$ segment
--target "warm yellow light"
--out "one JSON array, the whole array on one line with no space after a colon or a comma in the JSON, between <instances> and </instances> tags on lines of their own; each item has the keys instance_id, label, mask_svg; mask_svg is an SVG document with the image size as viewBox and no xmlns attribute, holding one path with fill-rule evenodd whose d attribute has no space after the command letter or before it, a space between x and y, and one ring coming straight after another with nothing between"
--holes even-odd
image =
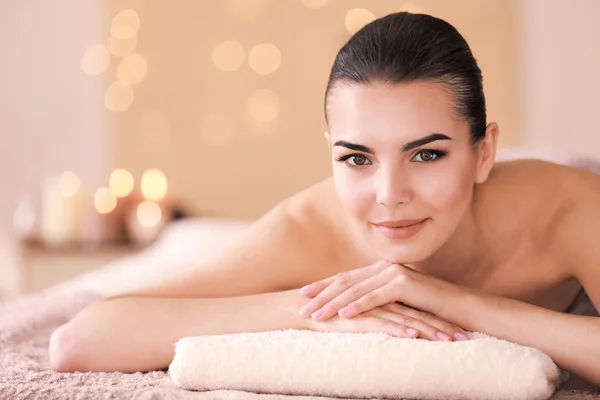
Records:
<instances>
[{"instance_id":1,"label":"warm yellow light","mask_svg":"<svg viewBox=\"0 0 600 400\"><path fill-rule=\"evenodd\" d=\"M144 227L152 227L158 224L162 217L162 211L159 205L152 201L144 201L138 205L137 210L137 216L139 224Z\"/></svg>"},{"instance_id":2,"label":"warm yellow light","mask_svg":"<svg viewBox=\"0 0 600 400\"><path fill-rule=\"evenodd\" d=\"M117 197L124 197L129 195L133 191L134 187L134 179L132 174L128 171L124 169L115 169L112 173L109 179L109 188L112 194Z\"/></svg>"},{"instance_id":3,"label":"warm yellow light","mask_svg":"<svg viewBox=\"0 0 600 400\"><path fill-rule=\"evenodd\" d=\"M248 58L248 63L252 70L261 75L267 75L273 73L280 67L281 61L281 53L276 45L268 43L263 43L255 46L249 51Z\"/></svg>"},{"instance_id":4,"label":"warm yellow light","mask_svg":"<svg viewBox=\"0 0 600 400\"><path fill-rule=\"evenodd\" d=\"M402 4L399 10L400 11L404 11L415 14L426 14L426 13L425 9L413 3L407 2Z\"/></svg>"},{"instance_id":5,"label":"warm yellow light","mask_svg":"<svg viewBox=\"0 0 600 400\"><path fill-rule=\"evenodd\" d=\"M140 27L140 19L138 14L135 10L131 9L127 9L120 12L113 18L110 29L111 35L119 39L128 39L136 35Z\"/></svg>"},{"instance_id":6,"label":"warm yellow light","mask_svg":"<svg viewBox=\"0 0 600 400\"><path fill-rule=\"evenodd\" d=\"M132 105L134 98L134 92L132 87L124 82L116 81L109 86L105 91L104 100L105 107L109 110L115 112L122 112L128 109Z\"/></svg>"},{"instance_id":7,"label":"warm yellow light","mask_svg":"<svg viewBox=\"0 0 600 400\"><path fill-rule=\"evenodd\" d=\"M324 7L329 1L330 0L301 0L302 2L306 7L315 9Z\"/></svg>"},{"instance_id":8,"label":"warm yellow light","mask_svg":"<svg viewBox=\"0 0 600 400\"><path fill-rule=\"evenodd\" d=\"M170 136L171 126L168 116L164 112L155 110L153 111L148 111L144 114L142 116L139 123L140 135L146 140L156 145L165 144L168 140Z\"/></svg>"},{"instance_id":9,"label":"warm yellow light","mask_svg":"<svg viewBox=\"0 0 600 400\"><path fill-rule=\"evenodd\" d=\"M118 65L117 74L119 81L132 85L138 84L146 77L147 71L147 63L145 58L140 54L137 53L124 57Z\"/></svg>"},{"instance_id":10,"label":"warm yellow light","mask_svg":"<svg viewBox=\"0 0 600 400\"><path fill-rule=\"evenodd\" d=\"M119 39L113 36L110 36L107 42L107 47L109 52L114 56L119 57L123 57L128 55L132 53L135 49L137 45L137 36L133 36L127 39Z\"/></svg>"},{"instance_id":11,"label":"warm yellow light","mask_svg":"<svg viewBox=\"0 0 600 400\"><path fill-rule=\"evenodd\" d=\"M253 92L247 101L246 107L249 114L256 120L262 122L268 122L274 120L278 115L280 108L280 103L278 95L271 90L261 89Z\"/></svg>"},{"instance_id":12,"label":"warm yellow light","mask_svg":"<svg viewBox=\"0 0 600 400\"><path fill-rule=\"evenodd\" d=\"M221 70L230 72L238 70L243 65L245 58L245 51L243 45L239 42L234 40L230 40L218 44L213 50L212 55L213 63Z\"/></svg>"},{"instance_id":13,"label":"warm yellow light","mask_svg":"<svg viewBox=\"0 0 600 400\"><path fill-rule=\"evenodd\" d=\"M266 7L267 0L226 0L226 4L232 14L233 14L238 18L246 20L252 20L257 18L263 12Z\"/></svg>"},{"instance_id":14,"label":"warm yellow light","mask_svg":"<svg viewBox=\"0 0 600 400\"><path fill-rule=\"evenodd\" d=\"M376 19L375 15L372 12L365 9L352 9L347 12L345 20L346 29L350 34L354 34L364 26L369 23Z\"/></svg>"},{"instance_id":15,"label":"warm yellow light","mask_svg":"<svg viewBox=\"0 0 600 400\"><path fill-rule=\"evenodd\" d=\"M141 183L141 187L142 195L148 200L159 201L165 197L168 188L167 181L165 174L161 171L156 169L148 169L142 176Z\"/></svg>"},{"instance_id":16,"label":"warm yellow light","mask_svg":"<svg viewBox=\"0 0 600 400\"><path fill-rule=\"evenodd\" d=\"M235 129L234 122L231 117L223 113L212 112L205 115L200 122L200 133L203 140L208 144L212 146L222 146L231 142L233 138Z\"/></svg>"},{"instance_id":17,"label":"warm yellow light","mask_svg":"<svg viewBox=\"0 0 600 400\"><path fill-rule=\"evenodd\" d=\"M66 171L61 174L58 182L58 186L60 194L65 197L70 197L76 194L80 189L81 185L81 181L77 174L71 171Z\"/></svg>"},{"instance_id":18,"label":"warm yellow light","mask_svg":"<svg viewBox=\"0 0 600 400\"><path fill-rule=\"evenodd\" d=\"M84 73L91 75L99 75L106 71L110 64L110 55L108 50L105 46L101 44L96 44L98 45L91 46L86 50L82 58L81 63L81 67Z\"/></svg>"},{"instance_id":19,"label":"warm yellow light","mask_svg":"<svg viewBox=\"0 0 600 400\"><path fill-rule=\"evenodd\" d=\"M117 199L111 192L108 188L104 187L97 189L94 196L94 205L97 211L102 214L107 214L113 211L116 207L117 203Z\"/></svg>"}]
</instances>

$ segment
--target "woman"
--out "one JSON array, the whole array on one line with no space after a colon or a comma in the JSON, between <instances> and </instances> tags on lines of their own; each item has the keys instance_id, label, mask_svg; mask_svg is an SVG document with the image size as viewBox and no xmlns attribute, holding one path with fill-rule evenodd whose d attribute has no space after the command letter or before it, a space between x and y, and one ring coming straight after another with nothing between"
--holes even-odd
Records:
<instances>
[{"instance_id":1,"label":"woman","mask_svg":"<svg viewBox=\"0 0 600 400\"><path fill-rule=\"evenodd\" d=\"M60 371L141 371L168 367L174 353L174 343L183 336L290 329L347 332L382 332L399 337L416 337L427 340L466 340L465 331L479 331L544 351L561 367L595 384L600 383L600 351L595 345L600 333L600 319L566 313L576 297L588 294L596 305L600 304L600 251L595 242L600 214L600 179L590 172L540 161L526 160L494 164L499 129L496 123L487 123L481 73L465 40L451 25L432 16L396 13L374 21L355 34L340 51L334 63L326 93L327 140L333 160L333 176L285 200L254 224L243 238L225 252L188 273L151 288L93 304L53 334L50 346L52 367Z\"/></svg>"}]
</instances>

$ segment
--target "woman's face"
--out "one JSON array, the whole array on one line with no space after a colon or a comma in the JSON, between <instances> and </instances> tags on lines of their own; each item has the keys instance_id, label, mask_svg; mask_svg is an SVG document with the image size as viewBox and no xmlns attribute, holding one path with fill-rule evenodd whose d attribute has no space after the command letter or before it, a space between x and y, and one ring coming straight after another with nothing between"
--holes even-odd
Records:
<instances>
[{"instance_id":1,"label":"woman's face","mask_svg":"<svg viewBox=\"0 0 600 400\"><path fill-rule=\"evenodd\" d=\"M333 174L337 193L344 207L370 246L374 248L380 258L397 263L415 263L427 259L443 245L455 230L471 205L474 184L485 180L489 171L470 141L468 123L456 115L451 98L446 90L438 84L423 82L404 84L376 83L367 84L342 84L332 91L328 100L328 133L333 161Z\"/></svg>"}]
</instances>

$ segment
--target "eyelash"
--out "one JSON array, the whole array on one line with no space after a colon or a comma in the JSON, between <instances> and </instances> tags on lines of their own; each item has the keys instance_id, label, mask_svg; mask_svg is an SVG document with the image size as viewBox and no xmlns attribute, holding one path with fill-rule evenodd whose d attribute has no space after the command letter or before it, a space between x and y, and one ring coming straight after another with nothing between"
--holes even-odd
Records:
<instances>
[{"instance_id":1,"label":"eyelash","mask_svg":"<svg viewBox=\"0 0 600 400\"><path fill-rule=\"evenodd\" d=\"M336 158L336 161L344 163L347 167L352 168L362 167L368 165L372 164L371 160L363 154L356 153L354 154L350 154L346 155ZM448 154L448 152L441 150L425 150L425 149L417 152L413 157L413 159L418 156L420 156L423 152L432 153L435 157L430 161L415 161L421 163L432 163L438 161L442 158ZM362 157L369 161L370 164L364 164L358 165L349 163L348 160L355 157Z\"/></svg>"}]
</instances>

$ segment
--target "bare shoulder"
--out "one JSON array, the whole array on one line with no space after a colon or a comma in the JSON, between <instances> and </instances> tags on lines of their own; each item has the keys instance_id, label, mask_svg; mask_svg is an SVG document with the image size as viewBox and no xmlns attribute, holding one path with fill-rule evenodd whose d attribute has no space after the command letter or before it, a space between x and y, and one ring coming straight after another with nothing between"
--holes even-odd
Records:
<instances>
[{"instance_id":1,"label":"bare shoulder","mask_svg":"<svg viewBox=\"0 0 600 400\"><path fill-rule=\"evenodd\" d=\"M540 160L516 160L496 164L487 183L482 188L478 194L480 203L495 224L507 226L507 230L518 230L526 233L526 235L539 250L546 251L558 240L557 234L585 208L593 204L600 204L600 175L581 169Z\"/></svg>"},{"instance_id":2,"label":"bare shoulder","mask_svg":"<svg viewBox=\"0 0 600 400\"><path fill-rule=\"evenodd\" d=\"M547 250L563 269L566 276L574 278L581 283L597 309L600 309L600 245L598 241L600 237L600 175L585 170L573 168L567 168L560 171L555 178L554 191L548 190L547 195L559 196L559 201L554 213L551 222L547 225L545 237L548 243Z\"/></svg>"},{"instance_id":3,"label":"bare shoulder","mask_svg":"<svg viewBox=\"0 0 600 400\"><path fill-rule=\"evenodd\" d=\"M600 265L600 247L596 242L600 236L600 175L583 169L537 160L521 160L498 164L497 178L498 182L496 193L503 191L505 199L517 213L516 217L532 227L532 232L545 249L567 269L567 273L576 276L578 271L592 259L594 263ZM592 255L593 251L599 254Z\"/></svg>"},{"instance_id":4,"label":"bare shoulder","mask_svg":"<svg viewBox=\"0 0 600 400\"><path fill-rule=\"evenodd\" d=\"M357 259L353 256L343 257L352 252L351 238L346 215L336 193L333 178L330 177L312 186L290 198L286 207L286 216L298 234L306 238L310 242L314 241L313 246L319 247L321 253L328 261L333 269L339 269L344 267L349 261Z\"/></svg>"},{"instance_id":5,"label":"bare shoulder","mask_svg":"<svg viewBox=\"0 0 600 400\"><path fill-rule=\"evenodd\" d=\"M586 191L586 197L598 191L598 184L600 184L600 175L581 169L545 161L533 160L520 160L497 163L494 167L489 179L490 183L483 191L483 195L500 199L504 202L511 204L521 203L525 208L543 208L550 213L568 208L573 202L586 201L581 195L580 190Z\"/></svg>"}]
</instances>

